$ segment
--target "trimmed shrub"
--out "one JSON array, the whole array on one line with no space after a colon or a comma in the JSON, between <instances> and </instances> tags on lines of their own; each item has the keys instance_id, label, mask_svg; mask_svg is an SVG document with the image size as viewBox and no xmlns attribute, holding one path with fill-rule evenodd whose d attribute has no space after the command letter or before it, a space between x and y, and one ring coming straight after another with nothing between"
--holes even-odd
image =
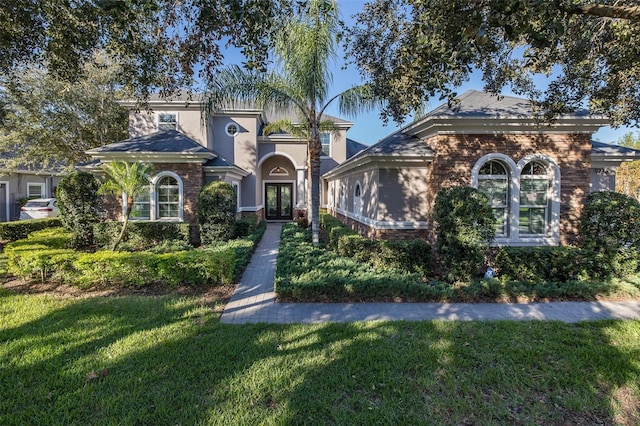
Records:
<instances>
[{"instance_id":1,"label":"trimmed shrub","mask_svg":"<svg viewBox=\"0 0 640 426\"><path fill-rule=\"evenodd\" d=\"M74 232L74 236L73 245L77 247L85 247L93 244L93 224L98 222L101 205L102 197L98 196L97 192L100 187L100 183L96 180L94 176L86 172L72 172L60 181L56 190L57 204L59 208L62 223L65 228Z\"/></svg>"},{"instance_id":2,"label":"trimmed shrub","mask_svg":"<svg viewBox=\"0 0 640 426\"><path fill-rule=\"evenodd\" d=\"M377 256L374 260L374 265L377 264L383 267L390 267L413 273L419 273L424 277L431 275L431 246L424 240L415 239L413 240L388 240L379 242L379 248Z\"/></svg>"},{"instance_id":3,"label":"trimmed shrub","mask_svg":"<svg viewBox=\"0 0 640 426\"><path fill-rule=\"evenodd\" d=\"M125 251L137 251L148 250L159 245L166 245L169 240L172 244L180 244L185 250L190 244L190 237L191 227L190 223L133 221L135 222L129 222L124 238L125 243L120 244L119 249ZM122 222L101 222L94 225L94 240L97 247L112 248L122 228Z\"/></svg>"},{"instance_id":4,"label":"trimmed shrub","mask_svg":"<svg viewBox=\"0 0 640 426\"><path fill-rule=\"evenodd\" d=\"M574 281L584 281L607 279L614 277L623 278L638 272L639 257L636 250L621 248L617 250L604 251L570 246L562 246L560 247L502 247L497 250L494 262L495 269L500 279L505 280L538 283L566 283Z\"/></svg>"},{"instance_id":5,"label":"trimmed shrub","mask_svg":"<svg viewBox=\"0 0 640 426\"><path fill-rule=\"evenodd\" d=\"M152 251L126 252L101 251L94 253L86 253L64 248L70 245L73 234L60 228L44 230L31 234L29 238L10 243L6 246L7 268L11 273L28 279L37 278L43 281L52 278L80 287L94 287L99 286L136 287L155 284L170 286L183 285L228 284L241 274L246 266L255 247L266 229L266 222L261 222L253 234L246 237L213 246L203 250L173 251L166 253L158 253L164 245L170 245L173 250L185 243L181 240L167 240Z\"/></svg>"},{"instance_id":6,"label":"trimmed shrub","mask_svg":"<svg viewBox=\"0 0 640 426\"><path fill-rule=\"evenodd\" d=\"M27 279L36 277L44 283L51 275L55 275L68 268L69 264L75 258L77 251L65 248L71 245L74 234L59 227L36 231L30 234L28 238L12 242L6 245L4 251L7 258L7 269L9 273Z\"/></svg>"},{"instance_id":7,"label":"trimmed shrub","mask_svg":"<svg viewBox=\"0 0 640 426\"><path fill-rule=\"evenodd\" d=\"M527 282L561 282L588 278L591 274L583 251L575 247L567 246L565 247L501 247L496 251L494 266L497 274L503 280L513 280Z\"/></svg>"},{"instance_id":8,"label":"trimmed shrub","mask_svg":"<svg viewBox=\"0 0 640 426\"><path fill-rule=\"evenodd\" d=\"M61 220L58 218L45 218L43 219L38 219L24 220L13 222L0 222L0 240L15 241L26 238L33 232L48 228L61 227Z\"/></svg>"},{"instance_id":9,"label":"trimmed shrub","mask_svg":"<svg viewBox=\"0 0 640 426\"><path fill-rule=\"evenodd\" d=\"M234 234L234 224L236 220L237 203L235 191L231 184L225 182L217 181L208 184L203 187L199 195L198 202L198 219L200 227L200 235L202 243L206 245L221 241L226 241L232 238Z\"/></svg>"},{"instance_id":10,"label":"trimmed shrub","mask_svg":"<svg viewBox=\"0 0 640 426\"><path fill-rule=\"evenodd\" d=\"M471 281L479 272L484 260L484 253L495 236L495 220L486 195L474 188L468 187L448 187L440 190L436 196L434 212L434 219L436 223L437 247L443 278L450 282L460 281L467 282Z\"/></svg>"},{"instance_id":11,"label":"trimmed shrub","mask_svg":"<svg viewBox=\"0 0 640 426\"><path fill-rule=\"evenodd\" d=\"M596 192L588 195L580 220L579 229L583 246L602 249L617 249L623 247L640 247L640 202L633 198L616 192Z\"/></svg>"},{"instance_id":12,"label":"trimmed shrub","mask_svg":"<svg viewBox=\"0 0 640 426\"><path fill-rule=\"evenodd\" d=\"M257 215L253 214L242 218L234 223L233 234L233 238L240 238L248 236L254 233L258 226L259 218Z\"/></svg>"},{"instance_id":13,"label":"trimmed shrub","mask_svg":"<svg viewBox=\"0 0 640 426\"><path fill-rule=\"evenodd\" d=\"M65 276L66 280L80 287L112 286L127 287L138 287L153 284L160 284L169 286L186 285L227 284L232 282L234 273L235 257L232 249L204 252L195 250L161 254L156 254L148 252L116 252L104 251L79 255L72 263L72 270Z\"/></svg>"}]
</instances>

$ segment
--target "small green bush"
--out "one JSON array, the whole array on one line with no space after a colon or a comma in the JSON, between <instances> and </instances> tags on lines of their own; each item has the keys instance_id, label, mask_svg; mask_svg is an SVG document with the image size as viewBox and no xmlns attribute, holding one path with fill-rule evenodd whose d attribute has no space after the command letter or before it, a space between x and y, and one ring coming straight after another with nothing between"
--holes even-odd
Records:
<instances>
[{"instance_id":1,"label":"small green bush","mask_svg":"<svg viewBox=\"0 0 640 426\"><path fill-rule=\"evenodd\" d=\"M91 173L83 172L72 172L63 178L59 183L56 191L57 203L60 210L60 214L61 220L65 228L74 232L74 237L73 244L77 247L85 247L93 244L93 224L98 222L102 198L97 194L100 184Z\"/></svg>"},{"instance_id":2,"label":"small green bush","mask_svg":"<svg viewBox=\"0 0 640 426\"><path fill-rule=\"evenodd\" d=\"M35 231L48 228L61 227L61 222L59 218L45 218L43 219L38 219L24 220L12 222L0 222L0 240L14 241L26 238L30 234Z\"/></svg>"},{"instance_id":3,"label":"small green bush","mask_svg":"<svg viewBox=\"0 0 640 426\"><path fill-rule=\"evenodd\" d=\"M379 246L378 255L375 260L374 264L378 264L382 267L390 267L413 273L418 273L425 277L431 275L431 246L425 241L417 239L411 240L388 240L379 242Z\"/></svg>"},{"instance_id":4,"label":"small green bush","mask_svg":"<svg viewBox=\"0 0 640 426\"><path fill-rule=\"evenodd\" d=\"M591 193L587 198L580 220L579 230L583 246L600 249L615 250L622 247L628 248L633 247L640 248L640 202L633 198L619 193L603 191Z\"/></svg>"},{"instance_id":5,"label":"small green bush","mask_svg":"<svg viewBox=\"0 0 640 426\"><path fill-rule=\"evenodd\" d=\"M495 220L486 195L474 188L468 187L451 187L441 189L436 196L434 212L434 219L436 223L437 247L443 278L450 282L471 282L478 273L484 261L484 255L495 234Z\"/></svg>"},{"instance_id":6,"label":"small green bush","mask_svg":"<svg viewBox=\"0 0 640 426\"><path fill-rule=\"evenodd\" d=\"M225 182L218 181L211 182L203 187L198 198L198 219L200 227L200 235L202 244L209 245L221 241L226 241L232 238L234 231L234 225L236 220L237 204L235 191L231 184Z\"/></svg>"},{"instance_id":7,"label":"small green bush","mask_svg":"<svg viewBox=\"0 0 640 426\"><path fill-rule=\"evenodd\" d=\"M129 223L124 238L125 242L120 245L119 249L125 251L139 251L146 250L159 245L167 245L166 241L171 241L175 244L184 245L184 249L190 244L191 236L191 226L189 223L165 222L134 221ZM104 248L111 248L117 239L122 227L122 222L101 222L94 225L94 239L96 246Z\"/></svg>"},{"instance_id":8,"label":"small green bush","mask_svg":"<svg viewBox=\"0 0 640 426\"><path fill-rule=\"evenodd\" d=\"M254 233L258 226L259 218L257 215L253 214L244 217L234 223L233 234L233 238L240 238L248 236Z\"/></svg>"}]
</instances>

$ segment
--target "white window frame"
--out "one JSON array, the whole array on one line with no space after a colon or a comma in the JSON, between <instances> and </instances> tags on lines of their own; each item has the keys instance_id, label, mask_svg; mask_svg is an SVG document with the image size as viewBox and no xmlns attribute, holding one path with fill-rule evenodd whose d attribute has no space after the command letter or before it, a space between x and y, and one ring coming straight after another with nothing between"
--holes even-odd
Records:
<instances>
[{"instance_id":1,"label":"white window frame","mask_svg":"<svg viewBox=\"0 0 640 426\"><path fill-rule=\"evenodd\" d=\"M156 127L158 131L163 131L170 130L172 129L161 129L161 126L165 126L172 125L174 130L178 130L178 113L176 112L158 111L156 117ZM161 121L161 116L164 115L174 116L176 120L172 122L168 121Z\"/></svg>"},{"instance_id":2,"label":"white window frame","mask_svg":"<svg viewBox=\"0 0 640 426\"><path fill-rule=\"evenodd\" d=\"M9 185L9 181L0 181L0 185L4 184L5 185L4 189L4 193L0 193L0 197L3 197L5 201L5 213L6 221L10 221L11 220L10 201L9 195L10 195Z\"/></svg>"},{"instance_id":3,"label":"white window frame","mask_svg":"<svg viewBox=\"0 0 640 426\"><path fill-rule=\"evenodd\" d=\"M240 189L240 183L237 181L232 181L231 184L236 194L236 212L240 212L240 202L241 198Z\"/></svg>"},{"instance_id":4,"label":"white window frame","mask_svg":"<svg viewBox=\"0 0 640 426\"><path fill-rule=\"evenodd\" d=\"M339 210L344 211L346 211L347 199L346 187L344 183L342 183L340 187L339 198Z\"/></svg>"},{"instance_id":5,"label":"white window frame","mask_svg":"<svg viewBox=\"0 0 640 426\"><path fill-rule=\"evenodd\" d=\"M179 178L170 175L165 173L160 176L157 176L154 180L154 189L155 195L153 201L156 209L155 214L156 220L161 221L174 222L180 220L181 212L181 201L180 203L181 195L181 188ZM178 193L178 201L173 201L161 202L159 197L160 195L161 189L163 189L163 185L161 185L161 181L166 178L170 178L175 180L177 184L168 186L166 188L173 189L177 187ZM161 208L160 208L161 204L166 205L175 205L177 208L177 216L164 217L160 217Z\"/></svg>"},{"instance_id":6,"label":"white window frame","mask_svg":"<svg viewBox=\"0 0 640 426\"><path fill-rule=\"evenodd\" d=\"M357 216L362 216L363 212L362 213L363 207L363 196L362 198L363 191L363 187L360 181L356 181L354 188L353 212ZM358 196L358 188L360 193Z\"/></svg>"},{"instance_id":7,"label":"white window frame","mask_svg":"<svg viewBox=\"0 0 640 426\"><path fill-rule=\"evenodd\" d=\"M31 199L46 198L45 195L46 186L45 183L40 183L28 182L27 185L27 199ZM30 195L32 186L33 187L39 187L39 195L37 196L31 197Z\"/></svg>"},{"instance_id":8,"label":"white window frame","mask_svg":"<svg viewBox=\"0 0 640 426\"><path fill-rule=\"evenodd\" d=\"M145 194L149 195L147 200L143 201L136 200L142 193L138 194L138 197L134 196L134 206L132 209L132 213L136 204L141 205L141 204L148 205L149 217L130 217L130 221L151 221L151 210L152 210L151 206L152 202L151 193L151 185L150 183ZM127 202L126 197L122 196L125 200L125 205ZM126 212L126 209L123 213L123 216Z\"/></svg>"},{"instance_id":9,"label":"white window frame","mask_svg":"<svg viewBox=\"0 0 640 426\"><path fill-rule=\"evenodd\" d=\"M184 222L184 185L180 176L171 171L161 171L150 180L150 215L149 219L135 219L141 221L152 221L175 222ZM178 212L178 218L166 218L160 219L158 216L158 198L157 183L165 176L173 177L177 182L179 191ZM123 218L125 214L128 202L127 198L123 193Z\"/></svg>"},{"instance_id":10,"label":"white window frame","mask_svg":"<svg viewBox=\"0 0 640 426\"><path fill-rule=\"evenodd\" d=\"M546 155L536 154L526 156L516 163L506 155L498 153L490 153L480 158L473 167L471 175L472 186L478 189L479 170L487 161L498 160L507 165L513 174L511 178L509 190L510 201L509 205L508 230L508 236L496 236L493 244L497 246L526 246L559 245L560 241L559 226L560 213L561 181L560 168L554 160ZM547 167L547 171L550 182L548 200L548 222L545 235L532 235L526 234L520 235L519 229L520 185L521 173L525 166L532 161L538 161Z\"/></svg>"},{"instance_id":11,"label":"white window frame","mask_svg":"<svg viewBox=\"0 0 640 426\"><path fill-rule=\"evenodd\" d=\"M225 132L228 136L233 137L237 136L238 135L240 131L240 127L237 123L233 122L230 122L225 125ZM230 129L235 126L235 132Z\"/></svg>"},{"instance_id":12,"label":"white window frame","mask_svg":"<svg viewBox=\"0 0 640 426\"><path fill-rule=\"evenodd\" d=\"M478 183L476 186L478 189L480 185L480 181L506 181L506 199L504 205L497 206L491 205L492 209L496 209L499 208L504 209L502 232L496 232L496 236L504 237L508 236L510 233L509 219L511 215L510 204L511 180L512 180L513 170L509 168L509 165L502 162L502 161L495 159L491 159L482 164L478 171ZM479 173L485 165L492 162L500 164L505 169L506 175L484 174Z\"/></svg>"},{"instance_id":13,"label":"white window frame","mask_svg":"<svg viewBox=\"0 0 640 426\"><path fill-rule=\"evenodd\" d=\"M332 145L332 136L330 132L321 132L319 138L320 136L321 150L321 156L330 157L331 157ZM328 143L323 143L323 136L325 136L325 134L328 139ZM328 153L324 153L324 147L327 146L328 148Z\"/></svg>"}]
</instances>

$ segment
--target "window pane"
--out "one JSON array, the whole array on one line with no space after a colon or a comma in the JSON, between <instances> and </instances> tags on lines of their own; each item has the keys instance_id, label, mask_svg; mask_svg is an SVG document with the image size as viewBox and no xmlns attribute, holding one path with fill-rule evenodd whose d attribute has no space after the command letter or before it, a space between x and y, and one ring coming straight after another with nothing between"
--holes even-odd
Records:
<instances>
[{"instance_id":1,"label":"window pane","mask_svg":"<svg viewBox=\"0 0 640 426\"><path fill-rule=\"evenodd\" d=\"M544 179L521 179L521 186L520 201L521 205L536 206L546 206L547 202L547 192L548 180Z\"/></svg>"},{"instance_id":2,"label":"window pane","mask_svg":"<svg viewBox=\"0 0 640 426\"><path fill-rule=\"evenodd\" d=\"M150 217L150 206L149 204L135 203L132 209L130 217L133 219L149 219Z\"/></svg>"},{"instance_id":3,"label":"window pane","mask_svg":"<svg viewBox=\"0 0 640 426\"><path fill-rule=\"evenodd\" d=\"M329 133L321 133L320 136L320 140L322 147L322 155L330 156L330 142L331 138Z\"/></svg>"},{"instance_id":4,"label":"window pane","mask_svg":"<svg viewBox=\"0 0 640 426\"><path fill-rule=\"evenodd\" d=\"M491 206L506 206L508 197L508 181L505 179L483 179L478 181L478 189L489 197L489 202Z\"/></svg>"},{"instance_id":5,"label":"window pane","mask_svg":"<svg viewBox=\"0 0 640 426\"><path fill-rule=\"evenodd\" d=\"M546 234L546 208L520 208L519 226L520 234Z\"/></svg>"},{"instance_id":6,"label":"window pane","mask_svg":"<svg viewBox=\"0 0 640 426\"><path fill-rule=\"evenodd\" d=\"M497 235L506 235L506 230L505 226L507 222L506 219L506 208L493 208L493 212L495 220L495 231Z\"/></svg>"},{"instance_id":7,"label":"window pane","mask_svg":"<svg viewBox=\"0 0 640 426\"><path fill-rule=\"evenodd\" d=\"M160 113L158 115L158 130L169 130L176 129L177 122L177 118L176 114Z\"/></svg>"},{"instance_id":8,"label":"window pane","mask_svg":"<svg viewBox=\"0 0 640 426\"><path fill-rule=\"evenodd\" d=\"M44 186L40 185L29 184L28 187L28 194L27 198L29 199L33 199L42 198L42 191L43 187Z\"/></svg>"}]
</instances>

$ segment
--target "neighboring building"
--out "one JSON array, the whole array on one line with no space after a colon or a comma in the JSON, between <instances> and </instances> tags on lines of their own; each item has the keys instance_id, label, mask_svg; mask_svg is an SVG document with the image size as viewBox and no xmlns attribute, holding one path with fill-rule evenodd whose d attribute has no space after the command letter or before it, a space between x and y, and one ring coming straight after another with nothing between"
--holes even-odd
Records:
<instances>
[{"instance_id":1,"label":"neighboring building","mask_svg":"<svg viewBox=\"0 0 640 426\"><path fill-rule=\"evenodd\" d=\"M29 199L44 198L55 197L55 191L58 183L64 175L61 171L56 169L46 170L34 170L20 167L15 170L4 170L0 169L0 222L19 220L20 209L24 202ZM10 156L10 153L2 153L0 156L6 158Z\"/></svg>"},{"instance_id":2,"label":"neighboring building","mask_svg":"<svg viewBox=\"0 0 640 426\"><path fill-rule=\"evenodd\" d=\"M375 238L405 238L415 236L434 240L433 210L435 198L440 188L459 185L475 187L488 194L497 218L496 245L558 245L575 241L578 223L586 195L595 190L615 190L615 171L621 162L640 158L640 151L592 142L592 134L609 122L602 117L590 116L584 111L561 116L551 123L538 121L528 100L510 97L496 97L479 91L469 91L459 97L459 103L453 108L443 105L329 171L323 177L328 183L328 210L363 234Z\"/></svg>"},{"instance_id":3,"label":"neighboring building","mask_svg":"<svg viewBox=\"0 0 640 426\"><path fill-rule=\"evenodd\" d=\"M208 182L219 180L228 182L237 189L239 215L255 214L268 220L289 220L307 213L307 140L284 134L263 135L262 128L271 121L288 117L294 124L298 118L280 113L269 113L252 108L241 108L219 111L214 114L202 114L200 102L185 104L184 100L169 101L156 98L150 101L151 112L130 112L130 139L87 151L95 161L84 168L98 172L100 163L114 160L139 161L153 164L155 170L148 193L137 198L132 215L133 220L160 220L197 222L196 201L201 188ZM326 170L345 161L349 156L366 147L346 139L346 133L353 123L325 115L325 120L333 121L337 130L322 135L323 150L322 169ZM109 218L120 219L127 200L118 200L119 207L110 206Z\"/></svg>"},{"instance_id":4,"label":"neighboring building","mask_svg":"<svg viewBox=\"0 0 640 426\"><path fill-rule=\"evenodd\" d=\"M591 137L607 120L580 112L559 117L551 124L537 121L529 101L510 97L498 98L482 92L470 91L461 96L455 109L444 104L418 120L369 147L347 139L346 134L353 123L333 117L324 117L334 122L338 130L323 135L321 205L365 235L375 238L426 238L433 241L433 208L436 195L441 188L456 185L475 186L488 194L497 217L497 245L555 245L574 241L585 195L595 190L614 190L615 171L621 162L640 158L640 151L592 142ZM150 101L151 112L130 112L130 139L87 151L95 160L87 168L99 172L100 163L114 160L139 161L153 164L155 169L148 191L136 199L132 216L133 220L159 220L197 222L197 197L203 185L214 180L229 181L237 190L239 215L256 214L265 220L290 220L307 212L307 141L285 134L264 135L262 129L270 122L287 116L281 112L270 113L252 108L239 108L203 115L198 101L185 106L185 100L169 101L155 98ZM108 218L120 220L127 200L118 198L109 209Z\"/></svg>"}]
</instances>

